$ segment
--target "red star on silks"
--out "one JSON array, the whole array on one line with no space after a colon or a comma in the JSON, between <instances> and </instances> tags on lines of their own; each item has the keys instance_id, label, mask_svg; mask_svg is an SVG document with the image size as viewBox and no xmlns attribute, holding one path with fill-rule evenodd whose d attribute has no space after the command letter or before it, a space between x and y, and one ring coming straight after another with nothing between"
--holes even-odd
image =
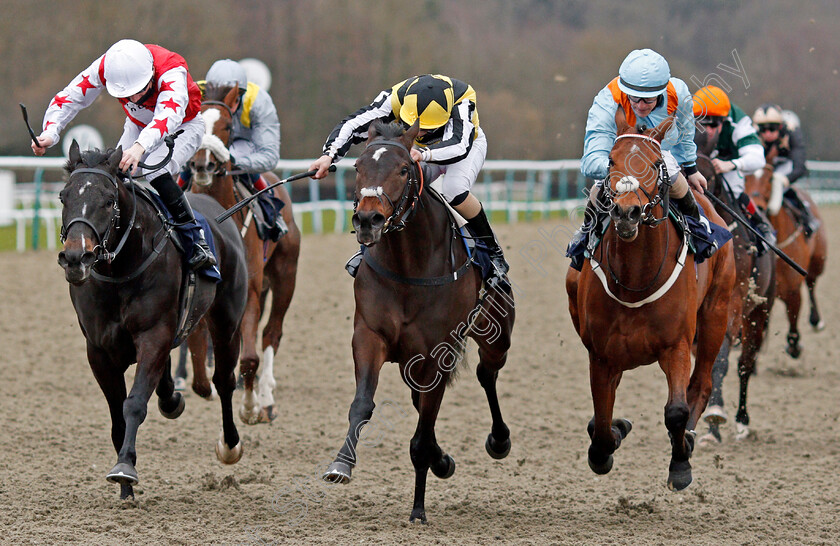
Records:
<instances>
[{"instance_id":1,"label":"red star on silks","mask_svg":"<svg viewBox=\"0 0 840 546\"><path fill-rule=\"evenodd\" d=\"M56 123L52 121L48 121L44 123L43 130L45 131L51 124L55 124Z\"/></svg>"},{"instance_id":2,"label":"red star on silks","mask_svg":"<svg viewBox=\"0 0 840 546\"><path fill-rule=\"evenodd\" d=\"M156 129L158 129L161 133L161 137L168 132L167 121L164 117L163 119L158 119L154 120L154 122L151 126Z\"/></svg>"},{"instance_id":3,"label":"red star on silks","mask_svg":"<svg viewBox=\"0 0 840 546\"><path fill-rule=\"evenodd\" d=\"M71 100L66 97L62 97L58 95L56 95L51 105L56 105L60 108L62 108L64 104L67 104L72 102Z\"/></svg>"},{"instance_id":4,"label":"red star on silks","mask_svg":"<svg viewBox=\"0 0 840 546\"><path fill-rule=\"evenodd\" d=\"M163 81L160 85L158 90L159 94L165 91L174 91L174 90L171 86L171 84L175 82L174 81L170 81L170 82Z\"/></svg>"},{"instance_id":5,"label":"red star on silks","mask_svg":"<svg viewBox=\"0 0 840 546\"><path fill-rule=\"evenodd\" d=\"M82 76L82 81L77 84L76 86L82 89L83 96L86 95L86 90L91 89L97 87L89 82L89 76Z\"/></svg>"},{"instance_id":6,"label":"red star on silks","mask_svg":"<svg viewBox=\"0 0 840 546\"><path fill-rule=\"evenodd\" d=\"M163 108L170 108L175 112L177 113L177 110L180 105L171 98L167 100L160 103L165 107Z\"/></svg>"}]
</instances>

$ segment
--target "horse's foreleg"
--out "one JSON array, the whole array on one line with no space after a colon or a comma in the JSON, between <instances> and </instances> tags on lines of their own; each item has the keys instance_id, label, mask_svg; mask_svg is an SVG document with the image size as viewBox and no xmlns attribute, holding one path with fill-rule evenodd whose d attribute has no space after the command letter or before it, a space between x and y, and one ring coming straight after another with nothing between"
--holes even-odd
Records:
<instances>
[{"instance_id":1,"label":"horse's foreleg","mask_svg":"<svg viewBox=\"0 0 840 546\"><path fill-rule=\"evenodd\" d=\"M379 374L387 354L387 347L381 337L363 327L357 327L353 337L353 356L355 365L356 393L349 412L349 428L345 440L336 457L323 476L324 480L337 483L346 483L350 481L353 467L357 464L356 449L362 428L371 418L375 406L374 395L378 384Z\"/></svg>"},{"instance_id":2,"label":"horse's foreleg","mask_svg":"<svg viewBox=\"0 0 840 546\"><path fill-rule=\"evenodd\" d=\"M213 395L213 389L207 376L208 335L207 323L203 318L188 338L187 342L192 357L193 375L192 389L198 395L206 399L212 399Z\"/></svg>"},{"instance_id":3,"label":"horse's foreleg","mask_svg":"<svg viewBox=\"0 0 840 546\"><path fill-rule=\"evenodd\" d=\"M810 304L809 322L815 331L822 331L825 327L825 323L821 317L818 307L815 292L816 278L809 278L806 280Z\"/></svg>"},{"instance_id":4,"label":"horse's foreleg","mask_svg":"<svg viewBox=\"0 0 840 546\"><path fill-rule=\"evenodd\" d=\"M226 464L233 464L239 461L242 455L242 447L234 419L232 404L232 398L236 385L235 371L239 356L241 337L237 325L228 323L224 325L214 323L211 330L215 360L213 380L221 402L223 431L216 447L216 454L220 461Z\"/></svg>"},{"instance_id":5,"label":"horse's foreleg","mask_svg":"<svg viewBox=\"0 0 840 546\"><path fill-rule=\"evenodd\" d=\"M409 522L419 521L423 523L427 521L425 510L425 495L427 474L430 468L437 477L444 479L451 477L455 470L455 463L453 458L442 451L436 440L434 428L446 385L446 381L439 381L432 390L419 393L417 408L419 415L418 425L410 443L410 455L415 471L415 489L413 506Z\"/></svg>"},{"instance_id":6,"label":"horse's foreleg","mask_svg":"<svg viewBox=\"0 0 840 546\"><path fill-rule=\"evenodd\" d=\"M88 358L91 369L108 403L111 420L111 438L115 450L118 454L124 440L126 426L123 414L123 403L126 398L126 389L123 371L107 357L106 353L88 344L87 349ZM132 485L135 481L126 480L121 483L120 499L125 499L134 496Z\"/></svg>"},{"instance_id":7,"label":"horse's foreleg","mask_svg":"<svg viewBox=\"0 0 840 546\"><path fill-rule=\"evenodd\" d=\"M801 284L795 282L791 287L778 295L785 302L789 328L787 336L787 343L786 352L793 358L797 359L801 355L802 349L800 342L800 334L798 330L798 319L801 308ZM790 272L790 276L796 273Z\"/></svg>"},{"instance_id":8,"label":"horse's foreleg","mask_svg":"<svg viewBox=\"0 0 840 546\"><path fill-rule=\"evenodd\" d=\"M242 336L242 352L240 356L240 371L244 384L244 390L242 398L242 404L239 411L240 418L245 424L254 425L259 422L260 412L260 407L255 390L255 379L260 362L260 358L256 351L256 340L259 326L260 308L260 293L263 275L259 274L250 279L248 290L248 298L240 329Z\"/></svg>"},{"instance_id":9,"label":"horse's foreleg","mask_svg":"<svg viewBox=\"0 0 840 546\"><path fill-rule=\"evenodd\" d=\"M694 442L694 430L687 434L686 429L691 417L692 412L688 405L687 394L691 366L689 345L687 341L678 345L661 356L659 362L667 378L669 394L664 410L664 421L672 442L672 454L669 468L668 487L673 490L682 490L692 482L690 458ZM712 361L705 363L706 398L702 401L705 405L711 386L710 376ZM714 351L711 357L706 356L707 360L711 360L718 351Z\"/></svg>"},{"instance_id":10,"label":"horse's foreleg","mask_svg":"<svg viewBox=\"0 0 840 546\"><path fill-rule=\"evenodd\" d=\"M158 397L158 406L160 411L163 416L170 419L174 419L180 416L183 412L185 408L185 403L183 395L179 392L176 392L174 382L171 375L171 356L167 356L163 373L156 389Z\"/></svg>"},{"instance_id":11,"label":"horse's foreleg","mask_svg":"<svg viewBox=\"0 0 840 546\"><path fill-rule=\"evenodd\" d=\"M763 343L769 321L769 316L772 304L772 300L757 307L745 322L743 336L742 351L738 365L739 387L739 405L736 417L736 439L741 440L746 439L749 435L749 415L747 409L747 396L749 380L754 373L758 353Z\"/></svg>"},{"instance_id":12,"label":"horse's foreleg","mask_svg":"<svg viewBox=\"0 0 840 546\"><path fill-rule=\"evenodd\" d=\"M613 465L613 454L630 431L632 427L631 422L624 419L612 419L615 399L615 393L622 376L622 372L612 368L605 362L596 358L590 352L590 381L594 410L594 415L587 427L587 431L591 439L591 443L588 451L588 462L591 469L598 474L604 474L609 473Z\"/></svg>"},{"instance_id":13,"label":"horse's foreleg","mask_svg":"<svg viewBox=\"0 0 840 546\"><path fill-rule=\"evenodd\" d=\"M156 330L147 332L135 341L137 349L137 363L134 381L128 396L123 403L123 414L125 421L125 434L118 455L118 462L107 476L107 480L125 485L132 485L138 482L138 476L135 468L136 460L136 438L139 427L146 418L148 401L161 380L169 354L170 346L159 341L168 339L169 332L163 326Z\"/></svg>"}]
</instances>

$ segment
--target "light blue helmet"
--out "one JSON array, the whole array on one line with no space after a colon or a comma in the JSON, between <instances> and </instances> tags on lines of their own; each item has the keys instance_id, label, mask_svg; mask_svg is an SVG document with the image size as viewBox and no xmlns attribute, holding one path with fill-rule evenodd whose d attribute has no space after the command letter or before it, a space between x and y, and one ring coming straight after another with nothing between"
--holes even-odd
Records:
<instances>
[{"instance_id":1,"label":"light blue helmet","mask_svg":"<svg viewBox=\"0 0 840 546\"><path fill-rule=\"evenodd\" d=\"M237 62L230 59L223 59L215 62L208 71L205 78L206 81L217 85L223 85L238 86L241 91L247 90L248 81L245 69Z\"/></svg>"},{"instance_id":2,"label":"light blue helmet","mask_svg":"<svg viewBox=\"0 0 840 546\"><path fill-rule=\"evenodd\" d=\"M620 65L618 86L625 94L644 98L655 97L662 94L666 88L670 78L670 70L666 59L651 49L633 50Z\"/></svg>"}]
</instances>

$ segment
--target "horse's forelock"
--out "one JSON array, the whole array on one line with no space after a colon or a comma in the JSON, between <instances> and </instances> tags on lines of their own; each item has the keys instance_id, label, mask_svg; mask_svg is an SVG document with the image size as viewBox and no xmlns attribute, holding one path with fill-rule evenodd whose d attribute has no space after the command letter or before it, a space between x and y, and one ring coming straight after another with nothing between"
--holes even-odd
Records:
<instances>
[{"instance_id":1,"label":"horse's forelock","mask_svg":"<svg viewBox=\"0 0 840 546\"><path fill-rule=\"evenodd\" d=\"M405 132L403 125L395 121L388 123L378 120L373 122L373 126L379 138L390 140L394 140L403 136Z\"/></svg>"},{"instance_id":2,"label":"horse's forelock","mask_svg":"<svg viewBox=\"0 0 840 546\"><path fill-rule=\"evenodd\" d=\"M234 86L230 85L208 83L205 84L204 93L204 101L208 100L223 101L224 99Z\"/></svg>"}]
</instances>

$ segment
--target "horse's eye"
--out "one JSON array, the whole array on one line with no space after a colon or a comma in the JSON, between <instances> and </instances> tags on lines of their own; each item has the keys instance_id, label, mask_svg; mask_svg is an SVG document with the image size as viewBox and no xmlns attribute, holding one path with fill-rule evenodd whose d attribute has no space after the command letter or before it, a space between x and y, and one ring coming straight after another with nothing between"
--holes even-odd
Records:
<instances>
[{"instance_id":1,"label":"horse's eye","mask_svg":"<svg viewBox=\"0 0 840 546\"><path fill-rule=\"evenodd\" d=\"M115 204L115 203L114 199L108 199L106 203L106 208L112 208Z\"/></svg>"},{"instance_id":2,"label":"horse's eye","mask_svg":"<svg viewBox=\"0 0 840 546\"><path fill-rule=\"evenodd\" d=\"M400 172L401 176L407 176L408 172L408 167L406 167L404 166L401 170Z\"/></svg>"},{"instance_id":3,"label":"horse's eye","mask_svg":"<svg viewBox=\"0 0 840 546\"><path fill-rule=\"evenodd\" d=\"M64 203L64 191L61 191L58 196L59 200L63 205Z\"/></svg>"},{"instance_id":4,"label":"horse's eye","mask_svg":"<svg viewBox=\"0 0 840 546\"><path fill-rule=\"evenodd\" d=\"M610 156L609 160L608 165L609 166L611 167L615 165L615 164L612 158Z\"/></svg>"}]
</instances>

